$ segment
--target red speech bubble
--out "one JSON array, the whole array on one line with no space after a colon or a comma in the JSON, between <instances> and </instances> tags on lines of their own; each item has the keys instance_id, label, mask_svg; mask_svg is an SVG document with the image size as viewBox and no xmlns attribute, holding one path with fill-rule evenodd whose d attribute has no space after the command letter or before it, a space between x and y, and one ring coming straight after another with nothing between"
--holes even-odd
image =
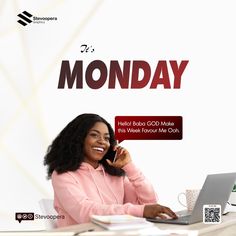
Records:
<instances>
[{"instance_id":1,"label":"red speech bubble","mask_svg":"<svg viewBox=\"0 0 236 236\"><path fill-rule=\"evenodd\" d=\"M115 116L115 136L119 143L125 140L182 140L182 116Z\"/></svg>"}]
</instances>

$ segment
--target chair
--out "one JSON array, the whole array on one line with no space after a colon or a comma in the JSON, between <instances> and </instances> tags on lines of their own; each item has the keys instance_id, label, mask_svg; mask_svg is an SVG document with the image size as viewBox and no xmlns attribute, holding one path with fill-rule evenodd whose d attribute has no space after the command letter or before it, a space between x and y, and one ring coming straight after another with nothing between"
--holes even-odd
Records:
<instances>
[{"instance_id":1,"label":"chair","mask_svg":"<svg viewBox=\"0 0 236 236\"><path fill-rule=\"evenodd\" d=\"M44 216L45 215L57 215L57 213L55 209L54 210L53 201L52 199L42 199L39 201L39 205L41 210ZM44 224L47 230L53 229L56 228L56 221L58 220L54 219L44 219Z\"/></svg>"}]
</instances>

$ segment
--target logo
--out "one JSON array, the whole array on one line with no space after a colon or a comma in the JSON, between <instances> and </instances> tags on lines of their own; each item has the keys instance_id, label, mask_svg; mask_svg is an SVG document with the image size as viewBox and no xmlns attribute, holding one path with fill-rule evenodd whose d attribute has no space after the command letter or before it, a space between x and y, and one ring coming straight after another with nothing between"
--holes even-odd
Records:
<instances>
[{"instance_id":1,"label":"logo","mask_svg":"<svg viewBox=\"0 0 236 236\"><path fill-rule=\"evenodd\" d=\"M38 24L43 24L53 21L57 21L57 17L45 16L34 16L30 13L26 11L23 11L23 12L17 15L20 19L17 22L23 26L25 26L31 23Z\"/></svg>"},{"instance_id":2,"label":"logo","mask_svg":"<svg viewBox=\"0 0 236 236\"><path fill-rule=\"evenodd\" d=\"M220 224L221 222L221 205L217 204L211 204L207 205L203 205L203 223L206 224Z\"/></svg>"},{"instance_id":3,"label":"logo","mask_svg":"<svg viewBox=\"0 0 236 236\"><path fill-rule=\"evenodd\" d=\"M32 21L30 18L34 15L32 15L26 11L24 11L16 16L20 17L18 18L22 18L16 22L18 22L18 23L24 26L28 25L27 24L27 23L31 23Z\"/></svg>"},{"instance_id":4,"label":"logo","mask_svg":"<svg viewBox=\"0 0 236 236\"><path fill-rule=\"evenodd\" d=\"M15 220L17 220L20 224L22 220L34 220L34 213L30 212L16 212L15 215Z\"/></svg>"},{"instance_id":5,"label":"logo","mask_svg":"<svg viewBox=\"0 0 236 236\"><path fill-rule=\"evenodd\" d=\"M54 220L61 219L65 219L65 216L63 215L43 215L31 212L16 212L15 215L15 220L16 220L20 223L22 222L20 221L39 220L37 219L41 220L44 219L42 220L49 219Z\"/></svg>"}]
</instances>

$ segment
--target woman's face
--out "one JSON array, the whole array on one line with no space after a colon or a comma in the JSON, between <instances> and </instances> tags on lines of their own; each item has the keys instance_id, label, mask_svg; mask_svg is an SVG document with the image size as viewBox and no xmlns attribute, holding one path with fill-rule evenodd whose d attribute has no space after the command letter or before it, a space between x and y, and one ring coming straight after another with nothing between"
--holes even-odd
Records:
<instances>
[{"instance_id":1,"label":"woman's face","mask_svg":"<svg viewBox=\"0 0 236 236\"><path fill-rule=\"evenodd\" d=\"M94 126L89 130L84 142L84 161L89 163L95 167L95 169L98 165L98 161L100 161L104 156L107 152L110 146L110 141L109 143L110 137L108 128L106 124L102 122L96 122Z\"/></svg>"}]
</instances>

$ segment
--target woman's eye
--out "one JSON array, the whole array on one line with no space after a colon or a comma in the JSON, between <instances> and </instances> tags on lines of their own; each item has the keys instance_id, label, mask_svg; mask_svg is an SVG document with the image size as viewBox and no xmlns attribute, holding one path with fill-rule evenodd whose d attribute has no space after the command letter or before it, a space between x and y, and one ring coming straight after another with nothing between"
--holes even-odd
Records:
<instances>
[{"instance_id":1,"label":"woman's eye","mask_svg":"<svg viewBox=\"0 0 236 236\"><path fill-rule=\"evenodd\" d=\"M90 133L90 136L97 138L98 136L98 135L94 133Z\"/></svg>"},{"instance_id":2,"label":"woman's eye","mask_svg":"<svg viewBox=\"0 0 236 236\"><path fill-rule=\"evenodd\" d=\"M106 141L110 141L110 137L106 137L104 138Z\"/></svg>"}]
</instances>

